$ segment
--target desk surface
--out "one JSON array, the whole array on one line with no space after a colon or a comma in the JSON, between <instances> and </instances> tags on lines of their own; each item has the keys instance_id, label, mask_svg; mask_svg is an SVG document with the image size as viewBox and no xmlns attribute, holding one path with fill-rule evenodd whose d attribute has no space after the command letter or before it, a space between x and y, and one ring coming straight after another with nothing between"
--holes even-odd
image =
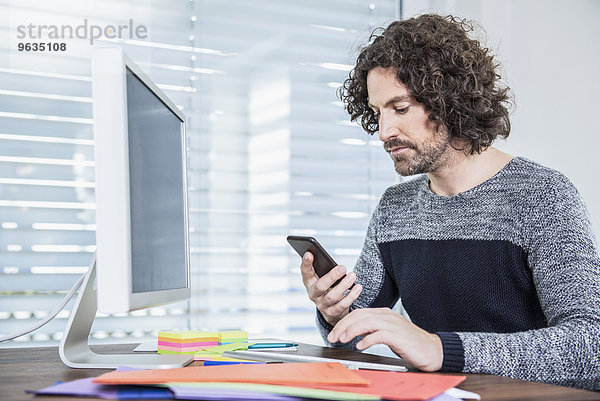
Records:
<instances>
[{"instance_id":1,"label":"desk surface","mask_svg":"<svg viewBox=\"0 0 600 401\"><path fill-rule=\"evenodd\" d=\"M60 397L35 397L24 392L25 389L40 389L58 381L69 381L81 378L97 376L107 370L95 369L71 369L61 363L56 346L43 348L14 348L0 349L0 400L18 401L35 399L40 401L79 400L90 400L90 398ZM518 380L499 376L466 374L467 378L459 387L463 389L480 394L482 400L600 400L600 393L584 391L545 384ZM332 358L357 360L361 361L402 365L401 361L397 359L304 344L300 344L297 351L299 354ZM134 344L92 347L98 354L103 351L127 353L132 351Z\"/></svg>"}]
</instances>

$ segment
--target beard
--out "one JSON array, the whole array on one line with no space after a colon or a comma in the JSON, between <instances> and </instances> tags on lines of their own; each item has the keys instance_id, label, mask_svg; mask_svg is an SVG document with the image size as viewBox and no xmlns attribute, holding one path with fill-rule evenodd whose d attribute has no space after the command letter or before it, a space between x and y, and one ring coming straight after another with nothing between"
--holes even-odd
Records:
<instances>
[{"instance_id":1,"label":"beard","mask_svg":"<svg viewBox=\"0 0 600 401\"><path fill-rule=\"evenodd\" d=\"M449 135L439 131L434 133L434 137L419 144L413 143L409 141L393 138L384 143L384 149L389 153L392 148L400 146L411 149L405 154L390 154L393 161L396 172L402 176L409 176L417 174L421 174L433 171L438 167L438 163L445 152L450 145Z\"/></svg>"}]
</instances>

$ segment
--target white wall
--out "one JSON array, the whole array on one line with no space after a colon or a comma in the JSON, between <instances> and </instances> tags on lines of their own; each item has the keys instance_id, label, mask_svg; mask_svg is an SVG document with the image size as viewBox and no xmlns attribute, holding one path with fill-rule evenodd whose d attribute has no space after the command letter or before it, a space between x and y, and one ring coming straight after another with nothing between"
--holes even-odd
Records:
<instances>
[{"instance_id":1,"label":"white wall","mask_svg":"<svg viewBox=\"0 0 600 401\"><path fill-rule=\"evenodd\" d=\"M600 116L600 1L592 0L466 0L444 1L403 0L403 19L425 12L434 12L469 18L481 24L487 33L486 45L492 49L503 66L503 74L514 95L516 106L512 114L512 130L508 140L496 143L497 147L511 154L523 156L560 171L569 177L582 194L590 212L597 239L600 240L600 153L600 130L595 118Z\"/></svg>"}]
</instances>

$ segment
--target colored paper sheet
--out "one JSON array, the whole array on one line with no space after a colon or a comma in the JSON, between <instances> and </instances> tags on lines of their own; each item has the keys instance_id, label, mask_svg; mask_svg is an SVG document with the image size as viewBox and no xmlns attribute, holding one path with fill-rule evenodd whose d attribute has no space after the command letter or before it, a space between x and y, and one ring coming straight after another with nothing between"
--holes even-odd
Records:
<instances>
[{"instance_id":1,"label":"colored paper sheet","mask_svg":"<svg viewBox=\"0 0 600 401\"><path fill-rule=\"evenodd\" d=\"M266 362L259 361L247 360L243 359L226 357L222 356L218 356L211 359L214 361L228 361L247 362L253 362L264 363Z\"/></svg>"},{"instance_id":2,"label":"colored paper sheet","mask_svg":"<svg viewBox=\"0 0 600 401\"><path fill-rule=\"evenodd\" d=\"M204 349L213 348L216 346L216 343L205 343L208 345L200 346L195 346L191 347L187 346L178 347L176 346L168 346L159 344L157 352L160 354L193 354L200 351Z\"/></svg>"},{"instance_id":3,"label":"colored paper sheet","mask_svg":"<svg viewBox=\"0 0 600 401\"><path fill-rule=\"evenodd\" d=\"M427 401L464 401L463 399L459 398L457 398L451 395L446 393L443 393Z\"/></svg>"},{"instance_id":4,"label":"colored paper sheet","mask_svg":"<svg viewBox=\"0 0 600 401\"><path fill-rule=\"evenodd\" d=\"M198 400L217 401L254 400L277 401L302 401L301 398L287 396L270 393L255 393L243 391L239 391L231 390L227 391L219 390L207 390L200 392L194 389L190 390L186 389L177 389L175 396L176 399Z\"/></svg>"},{"instance_id":5,"label":"colored paper sheet","mask_svg":"<svg viewBox=\"0 0 600 401\"><path fill-rule=\"evenodd\" d=\"M176 351L170 350L158 349L157 352L159 354L179 354L194 355L197 351L198 353L198 349L189 351L182 350Z\"/></svg>"},{"instance_id":6,"label":"colored paper sheet","mask_svg":"<svg viewBox=\"0 0 600 401\"><path fill-rule=\"evenodd\" d=\"M105 399L117 399L121 400L128 399L172 399L173 395L169 389L163 388L128 386L100 385L92 382L93 378L86 378L57 384L35 391L27 391L39 395L61 395L87 397L93 397Z\"/></svg>"},{"instance_id":7,"label":"colored paper sheet","mask_svg":"<svg viewBox=\"0 0 600 401\"><path fill-rule=\"evenodd\" d=\"M159 332L159 336L175 338L187 339L192 338L209 337L213 337L218 339L218 332L207 331L185 330L180 331L173 331Z\"/></svg>"},{"instance_id":8,"label":"colored paper sheet","mask_svg":"<svg viewBox=\"0 0 600 401\"><path fill-rule=\"evenodd\" d=\"M252 361L241 361L243 360L235 361L224 361L210 360L207 360L203 361L203 366L214 366L227 365L248 364L264 364L264 362Z\"/></svg>"},{"instance_id":9,"label":"colored paper sheet","mask_svg":"<svg viewBox=\"0 0 600 401\"><path fill-rule=\"evenodd\" d=\"M94 379L94 383L105 384L153 384L175 382L244 382L289 385L306 384L333 384L355 386L368 386L371 381L360 376L354 371L349 370L339 363L290 363L288 364L264 364L248 365L244 364L229 366L198 366L172 369L158 369L124 372L119 371L106 373Z\"/></svg>"},{"instance_id":10,"label":"colored paper sheet","mask_svg":"<svg viewBox=\"0 0 600 401\"><path fill-rule=\"evenodd\" d=\"M220 344L225 344L235 342L248 342L248 333L244 331L220 331L219 334L219 340Z\"/></svg>"},{"instance_id":11,"label":"colored paper sheet","mask_svg":"<svg viewBox=\"0 0 600 401\"><path fill-rule=\"evenodd\" d=\"M220 401L250 400L251 401L257 400L274 401L302 401L300 398L273 393L259 392L255 391L217 388L213 389L209 388L200 389L183 387L178 387L171 390L177 399L199 400Z\"/></svg>"},{"instance_id":12,"label":"colored paper sheet","mask_svg":"<svg viewBox=\"0 0 600 401\"><path fill-rule=\"evenodd\" d=\"M190 330L185 330L183 331L159 332L158 336L160 340L165 340L175 342L185 342L206 341L210 341L219 342L219 333L217 332L196 331Z\"/></svg>"},{"instance_id":13,"label":"colored paper sheet","mask_svg":"<svg viewBox=\"0 0 600 401\"><path fill-rule=\"evenodd\" d=\"M207 348L197 351L194 355L194 360L202 360L213 359L216 357L220 357L224 352L240 350L247 350L249 343L238 343L227 344L214 347Z\"/></svg>"},{"instance_id":14,"label":"colored paper sheet","mask_svg":"<svg viewBox=\"0 0 600 401\"><path fill-rule=\"evenodd\" d=\"M197 397L201 398L205 392L212 394L217 391L230 391L234 390L241 391L258 392L262 394L276 394L294 397L323 399L343 401L357 401L378 400L381 398L377 396L347 392L343 392L327 390L297 387L275 385L248 383L169 383L168 386L175 394L192 394Z\"/></svg>"},{"instance_id":15,"label":"colored paper sheet","mask_svg":"<svg viewBox=\"0 0 600 401\"><path fill-rule=\"evenodd\" d=\"M248 336L248 332L239 330L226 330L224 331L220 331L219 334L220 336L227 337L246 337Z\"/></svg>"},{"instance_id":16,"label":"colored paper sheet","mask_svg":"<svg viewBox=\"0 0 600 401\"><path fill-rule=\"evenodd\" d=\"M375 395L387 400L403 401L408 400L428 400L441 394L465 380L465 376L447 375L424 373L390 372L386 371L362 370L357 370L357 374L372 383L368 386L322 385L298 384L298 386L324 389Z\"/></svg>"},{"instance_id":17,"label":"colored paper sheet","mask_svg":"<svg viewBox=\"0 0 600 401\"><path fill-rule=\"evenodd\" d=\"M169 351L186 351L197 352L203 350L201 349L210 348L217 346L213 343L207 343L206 345L200 346L183 346L181 347L177 346L173 346L159 345L159 350L161 349Z\"/></svg>"},{"instance_id":18,"label":"colored paper sheet","mask_svg":"<svg viewBox=\"0 0 600 401\"><path fill-rule=\"evenodd\" d=\"M204 359L199 359L203 362L203 366L210 366L238 364L242 363L249 364L263 364L267 362L259 361L253 361L234 358L225 357L221 356L216 356L216 357Z\"/></svg>"},{"instance_id":19,"label":"colored paper sheet","mask_svg":"<svg viewBox=\"0 0 600 401\"><path fill-rule=\"evenodd\" d=\"M195 347L213 347L219 345L217 342L211 341L197 341L181 343L176 342L162 341L159 338L158 344L159 346L176 347L180 348Z\"/></svg>"},{"instance_id":20,"label":"colored paper sheet","mask_svg":"<svg viewBox=\"0 0 600 401\"><path fill-rule=\"evenodd\" d=\"M468 391L454 387L454 388L449 389L444 393L458 399L470 399L479 400L482 398L479 394Z\"/></svg>"},{"instance_id":21,"label":"colored paper sheet","mask_svg":"<svg viewBox=\"0 0 600 401\"><path fill-rule=\"evenodd\" d=\"M215 337L200 337L181 339L169 337L165 337L159 336L158 339L159 343L162 342L166 342L177 345L186 346L196 343L206 343L211 344L218 345L218 339Z\"/></svg>"}]
</instances>

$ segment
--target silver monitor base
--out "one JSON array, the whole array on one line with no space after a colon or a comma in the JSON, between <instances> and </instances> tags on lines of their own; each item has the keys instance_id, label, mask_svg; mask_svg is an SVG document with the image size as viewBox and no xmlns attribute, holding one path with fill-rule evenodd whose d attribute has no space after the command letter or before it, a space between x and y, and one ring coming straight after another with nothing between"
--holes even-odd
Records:
<instances>
[{"instance_id":1,"label":"silver monitor base","mask_svg":"<svg viewBox=\"0 0 600 401\"><path fill-rule=\"evenodd\" d=\"M59 355L64 364L72 368L108 368L112 369L123 366L145 369L160 369L175 368L185 366L193 360L193 356L184 354L168 354L164 355L154 354L97 354L90 349L88 341L90 332L97 310L96 292L94 285L96 274L96 256L94 255L81 287L59 347Z\"/></svg>"}]
</instances>

